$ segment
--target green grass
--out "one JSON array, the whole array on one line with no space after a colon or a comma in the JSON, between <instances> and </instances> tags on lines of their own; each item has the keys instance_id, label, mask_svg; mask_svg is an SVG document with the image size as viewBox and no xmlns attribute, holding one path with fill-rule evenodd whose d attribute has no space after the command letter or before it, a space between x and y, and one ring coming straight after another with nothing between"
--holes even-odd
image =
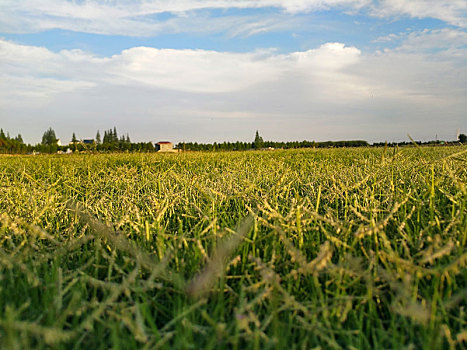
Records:
<instances>
[{"instance_id":1,"label":"green grass","mask_svg":"<svg viewBox=\"0 0 467 350\"><path fill-rule=\"evenodd\" d=\"M314 348L331 349L459 349L467 347L467 282L466 147L416 148L396 149L336 149L259 152L45 156L0 157L0 349L50 348L59 349L306 349Z\"/></svg>"}]
</instances>

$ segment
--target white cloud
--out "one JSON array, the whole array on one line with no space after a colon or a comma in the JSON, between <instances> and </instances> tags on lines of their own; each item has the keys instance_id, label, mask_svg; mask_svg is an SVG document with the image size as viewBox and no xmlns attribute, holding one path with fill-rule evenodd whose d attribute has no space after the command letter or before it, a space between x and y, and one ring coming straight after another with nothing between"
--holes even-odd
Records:
<instances>
[{"instance_id":1,"label":"white cloud","mask_svg":"<svg viewBox=\"0 0 467 350\"><path fill-rule=\"evenodd\" d=\"M406 36L405 40L399 50L415 52L420 52L426 50L440 49L445 50L449 50L451 54L455 50L460 50L464 52L467 45L467 34L465 31L446 28L442 29L430 30L426 29L422 31L411 32Z\"/></svg>"},{"instance_id":2,"label":"white cloud","mask_svg":"<svg viewBox=\"0 0 467 350\"><path fill-rule=\"evenodd\" d=\"M407 15L411 17L422 18L426 18L428 17L435 18L460 27L467 27L467 5L465 0L384 0L380 0L373 8L373 14L381 17Z\"/></svg>"},{"instance_id":3,"label":"white cloud","mask_svg":"<svg viewBox=\"0 0 467 350\"><path fill-rule=\"evenodd\" d=\"M39 47L20 45L10 42L4 40L0 40L0 66L2 66L2 71L0 75L0 88L1 94L0 101L4 106L13 105L21 105L25 103L33 105L44 105L59 94L95 87L95 83L81 79L79 75L75 75L72 79L66 70L73 69L73 60L70 60L67 53L60 54L56 54L45 48Z\"/></svg>"},{"instance_id":4,"label":"white cloud","mask_svg":"<svg viewBox=\"0 0 467 350\"><path fill-rule=\"evenodd\" d=\"M154 86L176 90L198 92L225 92L238 90L257 83L274 79L278 72L276 68L270 66L263 61L257 58L258 54L238 54L199 50L184 50L158 49L143 47L139 47L123 51L121 55L113 57L112 69L115 75L122 77L131 82L142 83L150 86Z\"/></svg>"},{"instance_id":5,"label":"white cloud","mask_svg":"<svg viewBox=\"0 0 467 350\"><path fill-rule=\"evenodd\" d=\"M396 34L392 33L391 34L379 37L371 42L378 43L383 43L392 42L400 38L401 35Z\"/></svg>"},{"instance_id":6,"label":"white cloud","mask_svg":"<svg viewBox=\"0 0 467 350\"><path fill-rule=\"evenodd\" d=\"M284 25L290 25L289 15L306 12L336 8L355 11L371 4L371 0L180 0L176 1L170 0L100 1L96 0L82 1L50 0L3 0L0 6L0 32L11 33L31 33L54 29L61 29L87 33L110 34L133 36L149 36L158 35L162 33L224 31L229 32L232 27L234 31L250 27L249 34L259 33L268 30L278 30ZM283 14L277 13L270 18L272 14L251 16L240 15L236 16L222 15L223 22L217 17L206 14L203 10L220 9L249 9L273 7L282 10Z\"/></svg>"},{"instance_id":7,"label":"white cloud","mask_svg":"<svg viewBox=\"0 0 467 350\"><path fill-rule=\"evenodd\" d=\"M301 12L326 9L334 7L345 7L360 8L371 3L371 0L176 0L155 0L151 1L143 0L128 0L104 1L100 0L77 1L55 0L5 0L3 6L9 11L33 15L46 15L52 17L94 19L123 18L149 15L163 13L182 13L203 9L221 9L236 8L240 9L274 7L283 9L289 12Z\"/></svg>"},{"instance_id":8,"label":"white cloud","mask_svg":"<svg viewBox=\"0 0 467 350\"><path fill-rule=\"evenodd\" d=\"M290 56L294 58L300 66L314 70L321 70L328 71L326 70L336 71L344 67L357 61L361 53L356 47L347 47L341 43L327 43L322 45L321 45L319 49L293 53Z\"/></svg>"},{"instance_id":9,"label":"white cloud","mask_svg":"<svg viewBox=\"0 0 467 350\"><path fill-rule=\"evenodd\" d=\"M356 61L360 53L358 49L338 43L328 43L317 49L283 55L276 55L271 51L259 51L251 53L236 53L196 50L157 49L146 47L137 47L125 50L121 54L106 58L100 58L79 50L64 50L58 53L53 53L45 48L20 45L0 39L0 62L9 76L32 76L36 78L41 76L48 79L52 77L64 80L84 80L94 84L102 83L121 84L141 84L160 88L199 93L216 93L240 90L261 83L275 81L282 75L290 73L308 75L335 72Z\"/></svg>"},{"instance_id":10,"label":"white cloud","mask_svg":"<svg viewBox=\"0 0 467 350\"><path fill-rule=\"evenodd\" d=\"M0 6L0 32L11 33L32 33L55 29L60 29L86 33L147 37L164 34L187 32L192 33L202 33L225 32L232 36L242 35L246 36L268 31L300 26L302 23L297 19L291 20L290 15L286 13L277 13L273 15L264 16L260 14L252 15L223 15L218 17L212 16L208 9L213 7L224 8L231 7L227 2L213 1L193 2L189 1L181 2L174 1L166 2L143 3L139 2L117 3L88 2L81 4L55 0L44 0L30 3L26 1L12 1ZM247 7L247 2L233 3L233 7ZM164 19L158 16L164 13Z\"/></svg>"},{"instance_id":11,"label":"white cloud","mask_svg":"<svg viewBox=\"0 0 467 350\"><path fill-rule=\"evenodd\" d=\"M302 23L291 21L291 18L296 19L296 14L329 9L340 9L348 13L364 10L375 16L388 17L407 16L421 18L432 17L460 27L467 27L467 7L464 0L387 0L376 2L369 0L177 0L137 0L133 1L127 0L103 1L96 0L80 1L52 0L3 0L0 6L0 32L11 33L33 33L53 29L61 29L89 33L134 36L152 36L166 33L195 32L227 32L233 35L252 35L269 31L293 27L300 28ZM215 17L209 10L216 9L258 9L271 7L281 10L273 14L258 13L254 15L235 15L225 14Z\"/></svg>"}]
</instances>

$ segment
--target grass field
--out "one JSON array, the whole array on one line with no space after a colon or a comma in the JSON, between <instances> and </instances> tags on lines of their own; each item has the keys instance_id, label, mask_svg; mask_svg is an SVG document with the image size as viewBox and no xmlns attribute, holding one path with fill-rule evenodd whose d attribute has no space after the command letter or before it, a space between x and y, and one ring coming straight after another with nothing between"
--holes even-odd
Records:
<instances>
[{"instance_id":1,"label":"grass field","mask_svg":"<svg viewBox=\"0 0 467 350\"><path fill-rule=\"evenodd\" d=\"M66 156L0 157L0 349L223 349L388 349L459 349L467 347L467 218L466 211L467 149L463 147L404 148L400 149L338 149L216 153L78 155Z\"/></svg>"}]
</instances>

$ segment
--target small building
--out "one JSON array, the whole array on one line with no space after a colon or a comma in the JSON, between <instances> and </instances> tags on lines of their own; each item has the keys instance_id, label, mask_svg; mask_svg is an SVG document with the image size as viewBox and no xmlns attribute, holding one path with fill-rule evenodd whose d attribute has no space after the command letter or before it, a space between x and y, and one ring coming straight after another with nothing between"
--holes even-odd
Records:
<instances>
[{"instance_id":1,"label":"small building","mask_svg":"<svg viewBox=\"0 0 467 350\"><path fill-rule=\"evenodd\" d=\"M155 144L155 148L157 152L174 152L173 145L173 143L166 141L160 141L162 142L158 142Z\"/></svg>"},{"instance_id":2,"label":"small building","mask_svg":"<svg viewBox=\"0 0 467 350\"><path fill-rule=\"evenodd\" d=\"M95 144L95 140L93 139L83 139L82 142L83 145L93 145Z\"/></svg>"}]
</instances>

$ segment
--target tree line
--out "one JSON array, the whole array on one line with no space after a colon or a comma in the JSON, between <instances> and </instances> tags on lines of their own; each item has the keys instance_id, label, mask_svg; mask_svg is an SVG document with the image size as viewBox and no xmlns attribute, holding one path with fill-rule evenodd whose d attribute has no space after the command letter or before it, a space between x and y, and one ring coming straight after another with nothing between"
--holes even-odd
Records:
<instances>
[{"instance_id":1,"label":"tree line","mask_svg":"<svg viewBox=\"0 0 467 350\"><path fill-rule=\"evenodd\" d=\"M86 151L109 152L127 151L132 152L151 152L155 151L154 145L150 142L140 142L132 143L129 134L123 134L119 137L115 126L114 128L104 131L104 136L102 140L98 130L95 139L83 140L79 140L73 131L70 143L63 145L58 145L58 139L54 130L50 127L43 133L41 142L35 145L25 144L21 135L14 137L10 137L9 133L5 134L2 128L0 131L0 153L5 154L49 153L66 152L81 152Z\"/></svg>"},{"instance_id":2,"label":"tree line","mask_svg":"<svg viewBox=\"0 0 467 350\"><path fill-rule=\"evenodd\" d=\"M11 137L8 132L6 135L3 130L4 129L0 129L0 153L7 154L20 154L28 152L28 146L24 144L21 134L19 134L15 137Z\"/></svg>"},{"instance_id":3,"label":"tree line","mask_svg":"<svg viewBox=\"0 0 467 350\"><path fill-rule=\"evenodd\" d=\"M366 141L362 140L340 141L314 142L316 141L294 141L286 142L266 141L260 136L257 130L253 142L246 142L236 141L238 142L209 143L183 142L176 145L176 148L188 151L236 151L256 149L256 150L267 149L284 149L307 148L319 148L342 147L365 147L371 145Z\"/></svg>"},{"instance_id":4,"label":"tree line","mask_svg":"<svg viewBox=\"0 0 467 350\"><path fill-rule=\"evenodd\" d=\"M102 140L98 129L95 139L79 140L73 131L71 142L66 145L59 145L55 132L52 128L47 129L43 134L41 143L34 145L25 144L21 135L19 133L16 137L12 137L7 133L0 129L0 153L7 154L48 153L85 151L104 152L151 152L155 151L155 147L153 143L149 142L139 142L135 143L131 142L129 134L118 135L116 127L105 130ZM254 140L251 142L235 141L237 142L208 143L186 142L178 143L174 148L184 151L234 151L276 149L349 147L387 146L390 147L412 145L414 142L419 145L434 145L442 143L442 141L433 141L423 142L419 141L391 143L383 142L373 143L371 146L366 140L332 141L320 142L310 141L292 141L286 142L266 141L265 142L257 130ZM460 133L458 141L463 144L467 144L467 136ZM447 142L447 144L453 144L458 142Z\"/></svg>"},{"instance_id":5,"label":"tree line","mask_svg":"<svg viewBox=\"0 0 467 350\"><path fill-rule=\"evenodd\" d=\"M178 149L189 151L236 151L258 149L262 150L273 149L285 149L308 148L320 148L343 147L366 147L371 145L366 141L361 140L343 141L332 141L322 142L308 141L303 141L278 142L274 141L263 141L262 143L248 142L243 142L239 141L235 142L211 143L183 142L176 145L177 150Z\"/></svg>"},{"instance_id":6,"label":"tree line","mask_svg":"<svg viewBox=\"0 0 467 350\"><path fill-rule=\"evenodd\" d=\"M360 147L400 147L417 145L422 146L450 145L467 144L467 136L464 134L460 134L458 141L451 141L447 142L441 141L419 141L387 142L377 142L370 144L366 141L362 140L336 141L314 142L316 141L301 141L279 142L274 141L248 142L235 142L211 143L183 142L176 145L176 148L187 151L236 151L257 149L261 149L265 150L270 149L286 149L309 148L327 148Z\"/></svg>"},{"instance_id":7,"label":"tree line","mask_svg":"<svg viewBox=\"0 0 467 350\"><path fill-rule=\"evenodd\" d=\"M102 140L101 137L100 131L98 130L94 139L90 139L78 140L74 132L73 134L71 143L67 146L61 146L64 147L69 148L73 151L81 151L116 152L120 151L139 152L150 152L155 151L154 145L150 142L140 142L132 143L129 134L123 134L119 137L116 127L105 130Z\"/></svg>"}]
</instances>

